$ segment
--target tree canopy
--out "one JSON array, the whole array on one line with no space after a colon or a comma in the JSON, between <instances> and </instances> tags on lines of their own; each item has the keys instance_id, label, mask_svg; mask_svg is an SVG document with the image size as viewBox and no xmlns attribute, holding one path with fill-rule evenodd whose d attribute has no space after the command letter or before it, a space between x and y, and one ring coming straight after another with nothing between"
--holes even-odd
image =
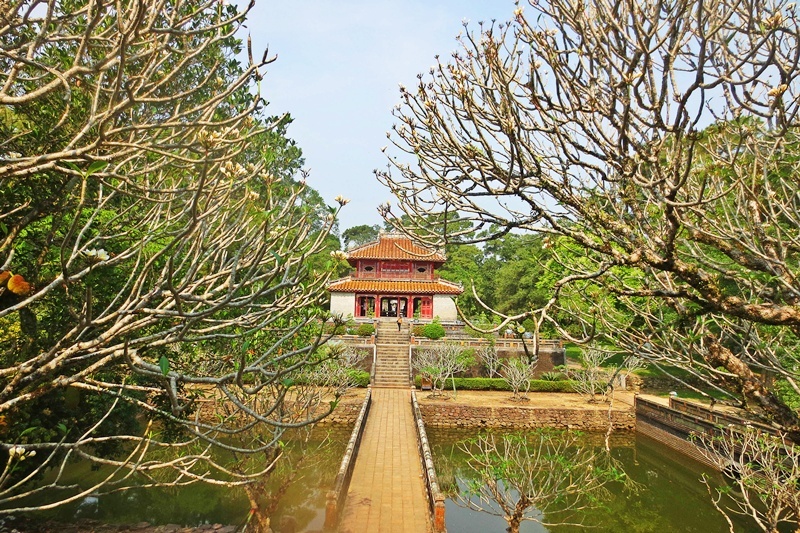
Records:
<instances>
[{"instance_id":1,"label":"tree canopy","mask_svg":"<svg viewBox=\"0 0 800 533\"><path fill-rule=\"evenodd\" d=\"M404 227L431 242L489 242L515 230L540 233L562 270L546 303L507 320L535 317L538 324L553 323L555 314L571 316L578 340L594 339L657 362L685 366L712 385L731 390L764 409L773 422L800 438L799 418L773 393L767 374L798 390L800 207L798 203L797 159L799 28L795 5L782 1L729 0L658 2L575 2L557 1L519 6L510 22L481 23L477 30L466 27L457 52L437 64L414 88L402 88L388 169L377 174L399 199L399 209L413 221ZM453 214L464 225L443 233L439 217ZM381 209L388 220L399 216L387 204Z\"/></svg>"},{"instance_id":2,"label":"tree canopy","mask_svg":"<svg viewBox=\"0 0 800 533\"><path fill-rule=\"evenodd\" d=\"M381 229L379 225L358 225L343 231L341 236L345 249L359 246L377 240Z\"/></svg>"},{"instance_id":3,"label":"tree canopy","mask_svg":"<svg viewBox=\"0 0 800 533\"><path fill-rule=\"evenodd\" d=\"M315 350L323 338L317 325L332 264L317 259L333 247L328 237L344 199L330 208L305 183L300 150L284 135L289 116L268 117L259 91L262 68L273 60L266 53L243 64L234 58L244 47L237 35L249 11L222 2L58 0L3 3L0 9L0 266L0 448L0 514L18 511L21 496L35 490L27 482L75 456L109 466L115 473L87 492L118 489L133 470L146 478L145 484L184 483L200 480L246 484L255 474L217 463L211 445L222 446L234 455L272 451L283 431L323 417L333 406L319 409L292 379L306 366L337 354ZM60 490L58 475L48 491L52 506L80 495ZM269 460L257 469L263 473L274 466Z\"/></svg>"}]
</instances>

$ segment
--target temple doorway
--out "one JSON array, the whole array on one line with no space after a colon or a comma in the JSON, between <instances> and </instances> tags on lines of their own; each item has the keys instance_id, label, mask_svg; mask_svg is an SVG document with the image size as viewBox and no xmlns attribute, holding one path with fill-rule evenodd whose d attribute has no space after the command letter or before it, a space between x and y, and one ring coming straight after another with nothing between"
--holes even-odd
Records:
<instances>
[{"instance_id":1,"label":"temple doorway","mask_svg":"<svg viewBox=\"0 0 800 533\"><path fill-rule=\"evenodd\" d=\"M395 317L399 315L399 316L407 317L407 304L408 300L407 298L387 297L382 297L380 303L380 317Z\"/></svg>"},{"instance_id":2,"label":"temple doorway","mask_svg":"<svg viewBox=\"0 0 800 533\"><path fill-rule=\"evenodd\" d=\"M357 303L355 317L374 317L375 305L375 296L361 296L357 298Z\"/></svg>"}]
</instances>

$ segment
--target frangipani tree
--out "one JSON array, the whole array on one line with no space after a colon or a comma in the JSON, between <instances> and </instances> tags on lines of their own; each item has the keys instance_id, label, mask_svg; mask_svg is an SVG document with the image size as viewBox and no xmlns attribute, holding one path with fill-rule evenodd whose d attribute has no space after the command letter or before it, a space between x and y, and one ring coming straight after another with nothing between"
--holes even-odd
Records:
<instances>
[{"instance_id":1,"label":"frangipani tree","mask_svg":"<svg viewBox=\"0 0 800 533\"><path fill-rule=\"evenodd\" d=\"M484 23L460 36L460 49L436 65L414 88L402 88L388 169L377 174L399 199L399 209L409 217L405 228L433 244L445 241L474 242L493 239L514 230L546 233L545 246L552 246L560 268L549 302L525 313L503 317L502 326L532 316L538 328L558 314L571 317L575 329L560 332L581 341L593 338L659 364L682 365L712 385L732 392L761 408L773 422L800 439L799 417L776 396L763 375L775 376L797 393L800 318L798 173L799 33L796 5L785 2L744 0L616 2L558 0L520 5L509 23ZM389 220L401 220L387 204L381 210Z\"/></svg>"},{"instance_id":2,"label":"frangipani tree","mask_svg":"<svg viewBox=\"0 0 800 533\"><path fill-rule=\"evenodd\" d=\"M794 444L783 436L753 426L739 427L730 426L718 428L714 431L694 436L696 441L702 445L704 454L719 470L731 474L722 487L716 486L704 475L703 480L712 499L713 506L724 516L732 533L736 530L730 516L739 515L751 517L759 530L770 533L779 532L784 524L796 530L800 524L800 493L796 490L800 477L800 455Z\"/></svg>"},{"instance_id":3,"label":"frangipani tree","mask_svg":"<svg viewBox=\"0 0 800 533\"><path fill-rule=\"evenodd\" d=\"M463 442L458 445L467 455L469 468L478 475L458 496L459 504L471 509L502 517L508 524L507 532L518 533L523 522L532 521L547 525L581 525L581 512L600 505L609 495L606 485L614 481L632 486L625 474L609 455L578 444L579 433L538 430L529 435L509 434L499 435L485 434Z\"/></svg>"},{"instance_id":4,"label":"frangipani tree","mask_svg":"<svg viewBox=\"0 0 800 533\"><path fill-rule=\"evenodd\" d=\"M214 460L213 447L274 458L274 447L284 430L317 421L334 407L311 404L316 396L295 385L293 379L307 365L338 354L315 351L323 340L318 324L328 272L308 270L308 259L326 251L326 238L344 199L334 208L311 208L304 179L294 178L303 160L283 132L288 117L268 118L259 92L260 69L273 60L263 55L245 65L234 59L243 46L236 36L253 4L241 10L224 2L61 0L3 2L0 11L0 377L0 496L0 514L28 510L24 496L45 492L48 508L93 492L123 488L136 472L148 484L184 484L199 480L229 484L246 483L274 466L271 459L262 462L258 472L238 472ZM49 486L34 489L29 482L49 468L60 469L73 456L108 466L109 476L95 486L63 491L60 474Z\"/></svg>"},{"instance_id":5,"label":"frangipani tree","mask_svg":"<svg viewBox=\"0 0 800 533\"><path fill-rule=\"evenodd\" d=\"M412 361L412 367L422 376L430 381L432 389L431 396L443 396L448 379L453 379L456 373L462 372L474 362L471 353L467 352L460 346L451 342L446 342L429 347L417 350ZM453 393L456 394L455 383L453 381Z\"/></svg>"}]
</instances>

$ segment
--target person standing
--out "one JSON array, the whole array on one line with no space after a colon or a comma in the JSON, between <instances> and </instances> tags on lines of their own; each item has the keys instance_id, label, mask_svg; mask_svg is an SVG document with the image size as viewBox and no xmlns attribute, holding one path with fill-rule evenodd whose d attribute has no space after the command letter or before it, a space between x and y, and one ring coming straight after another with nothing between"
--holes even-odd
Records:
<instances>
[{"instance_id":1,"label":"person standing","mask_svg":"<svg viewBox=\"0 0 800 533\"><path fill-rule=\"evenodd\" d=\"M400 314L398 314L397 320L398 332L401 331L403 319L402 321L402 315Z\"/></svg>"}]
</instances>

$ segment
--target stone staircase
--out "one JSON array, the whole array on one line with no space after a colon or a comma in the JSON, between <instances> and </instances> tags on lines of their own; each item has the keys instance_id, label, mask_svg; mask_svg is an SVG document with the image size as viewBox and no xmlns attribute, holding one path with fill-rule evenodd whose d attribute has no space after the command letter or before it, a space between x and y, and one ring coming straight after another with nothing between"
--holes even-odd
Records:
<instances>
[{"instance_id":1,"label":"stone staircase","mask_svg":"<svg viewBox=\"0 0 800 533\"><path fill-rule=\"evenodd\" d=\"M398 333L396 321L382 321L378 323L376 342L377 351L374 387L393 388L408 388L410 384L409 375L410 371L408 358L410 337L409 324L403 323L402 328Z\"/></svg>"}]
</instances>

